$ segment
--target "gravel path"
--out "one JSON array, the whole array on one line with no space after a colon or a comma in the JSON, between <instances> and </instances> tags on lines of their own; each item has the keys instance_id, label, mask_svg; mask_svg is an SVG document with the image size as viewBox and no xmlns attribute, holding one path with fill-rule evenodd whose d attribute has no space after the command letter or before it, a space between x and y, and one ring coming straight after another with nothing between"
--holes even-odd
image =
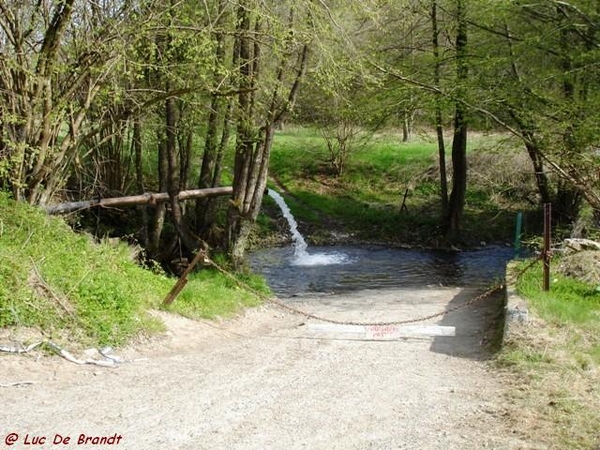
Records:
<instances>
[{"instance_id":1,"label":"gravel path","mask_svg":"<svg viewBox=\"0 0 600 450\"><path fill-rule=\"evenodd\" d=\"M503 385L485 361L487 355L483 347L498 312L499 297L476 306L450 313L436 323L456 327L456 337L426 337L387 341L367 341L335 333L312 332L302 319L272 306L250 310L236 320L220 322L196 322L158 312L171 330L166 337L116 352L132 361L114 369L74 365L58 358L0 355L0 384L23 380L35 381L32 385L0 388L0 449L114 448L131 450L170 449L486 449L527 449L504 424ZM475 291L445 288L419 290L364 291L342 296L312 297L289 299L296 306L335 318L359 320L390 320L429 314L469 298ZM122 436L118 443L92 446L101 437ZM24 445L27 438L46 436L46 445ZM72 437L66 446L51 443L56 435ZM13 448L4 443L10 432L20 435ZM76 443L82 434L91 438L87 446Z\"/></svg>"}]
</instances>

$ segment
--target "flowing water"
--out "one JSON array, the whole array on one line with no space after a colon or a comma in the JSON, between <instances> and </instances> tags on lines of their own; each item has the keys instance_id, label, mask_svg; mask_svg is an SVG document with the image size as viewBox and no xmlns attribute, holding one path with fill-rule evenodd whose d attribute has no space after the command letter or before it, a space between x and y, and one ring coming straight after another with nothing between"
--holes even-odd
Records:
<instances>
[{"instance_id":1,"label":"flowing water","mask_svg":"<svg viewBox=\"0 0 600 450\"><path fill-rule=\"evenodd\" d=\"M304 238L298 230L298 225L283 197L275 191L269 189L268 194L277 204L280 208L284 217L288 222L293 242L293 258L288 261L292 266L321 266L343 264L350 262L345 254L335 251L318 251L309 253L307 250L308 246Z\"/></svg>"},{"instance_id":2,"label":"flowing water","mask_svg":"<svg viewBox=\"0 0 600 450\"><path fill-rule=\"evenodd\" d=\"M296 264L293 249L287 248L274 248L257 251L250 255L250 263L254 270L264 275L272 289L279 295L287 296L309 292L340 292L352 290L385 288L429 286L486 286L495 280L503 278L506 262L514 257L514 251L508 247L491 246L477 250L457 252L407 249L398 249L370 246L340 246L338 247L317 247L311 248L318 254L337 254L344 258L344 263L321 265L300 266Z\"/></svg>"},{"instance_id":3,"label":"flowing water","mask_svg":"<svg viewBox=\"0 0 600 450\"><path fill-rule=\"evenodd\" d=\"M309 247L297 228L297 224L282 197L271 189L268 194L276 200L289 223L294 243L293 247L264 249L249 254L249 263L254 270L264 275L274 292L281 296L286 296L314 292L326 293L365 289L429 286L485 286L504 276L506 262L514 257L514 251L511 247L492 246L470 251L449 251L387 248L376 246Z\"/></svg>"}]
</instances>

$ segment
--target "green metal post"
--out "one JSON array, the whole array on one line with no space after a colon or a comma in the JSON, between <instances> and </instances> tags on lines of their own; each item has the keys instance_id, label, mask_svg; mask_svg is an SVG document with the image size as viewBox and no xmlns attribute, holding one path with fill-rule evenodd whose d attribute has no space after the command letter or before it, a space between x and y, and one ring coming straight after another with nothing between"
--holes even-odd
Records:
<instances>
[{"instance_id":1,"label":"green metal post","mask_svg":"<svg viewBox=\"0 0 600 450\"><path fill-rule=\"evenodd\" d=\"M522 224L523 218L523 214L522 212L518 212L516 220L515 238L514 241L515 256L520 256L521 246Z\"/></svg>"}]
</instances>

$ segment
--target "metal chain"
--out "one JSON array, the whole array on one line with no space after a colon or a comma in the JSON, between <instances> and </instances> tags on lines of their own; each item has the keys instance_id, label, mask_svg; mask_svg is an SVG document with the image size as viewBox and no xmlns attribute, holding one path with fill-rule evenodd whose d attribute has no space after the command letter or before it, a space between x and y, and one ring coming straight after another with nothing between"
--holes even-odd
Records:
<instances>
[{"instance_id":1,"label":"metal chain","mask_svg":"<svg viewBox=\"0 0 600 450\"><path fill-rule=\"evenodd\" d=\"M346 321L327 318L298 309L287 304L276 297L270 297L258 291L239 279L207 256L205 256L205 263L207 263L242 287L249 291L259 298L263 300L274 304L293 313L312 319L327 323L338 325L371 326L384 326L403 325L427 321L467 307L485 299L505 287L504 283L500 283L493 286L488 289L481 294L469 300L440 312L425 316L409 319L381 322ZM516 274L517 280L539 260L535 259L523 269Z\"/></svg>"},{"instance_id":2,"label":"metal chain","mask_svg":"<svg viewBox=\"0 0 600 450\"><path fill-rule=\"evenodd\" d=\"M504 287L503 283L493 287L476 297L470 300L440 312L426 316L416 317L418 318L381 322L347 321L331 319L302 311L286 304L277 299L271 299L272 302L286 309L309 318L328 323L339 325L373 326L384 326L403 325L427 321L471 305L486 298Z\"/></svg>"}]
</instances>

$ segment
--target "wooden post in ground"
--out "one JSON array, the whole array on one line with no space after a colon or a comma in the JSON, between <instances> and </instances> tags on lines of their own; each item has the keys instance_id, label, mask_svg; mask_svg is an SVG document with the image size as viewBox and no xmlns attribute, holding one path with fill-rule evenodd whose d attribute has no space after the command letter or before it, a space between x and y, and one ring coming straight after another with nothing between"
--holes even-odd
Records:
<instances>
[{"instance_id":1,"label":"wooden post in ground","mask_svg":"<svg viewBox=\"0 0 600 450\"><path fill-rule=\"evenodd\" d=\"M183 289L188 282L187 277L191 272L200 260L206 256L205 250L201 247L198 252L195 256L190 264L186 268L177 282L165 298L162 305L166 306L170 305L176 298Z\"/></svg>"}]
</instances>

